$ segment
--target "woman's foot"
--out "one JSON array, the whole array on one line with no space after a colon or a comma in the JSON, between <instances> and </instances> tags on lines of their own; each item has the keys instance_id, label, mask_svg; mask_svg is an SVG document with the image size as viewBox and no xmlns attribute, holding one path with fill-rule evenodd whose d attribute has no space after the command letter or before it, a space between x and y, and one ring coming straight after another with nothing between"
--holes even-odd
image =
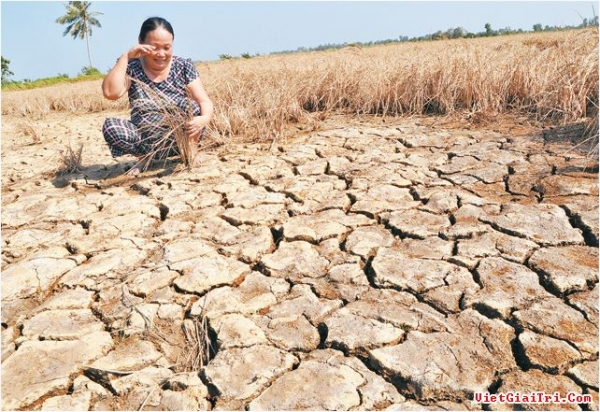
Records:
<instances>
[{"instance_id":1,"label":"woman's foot","mask_svg":"<svg viewBox=\"0 0 600 412\"><path fill-rule=\"evenodd\" d=\"M141 158L140 158L136 164L130 169L126 172L126 175L132 176L134 177L139 175L139 174L147 169L152 161L152 157L146 156Z\"/></svg>"}]
</instances>

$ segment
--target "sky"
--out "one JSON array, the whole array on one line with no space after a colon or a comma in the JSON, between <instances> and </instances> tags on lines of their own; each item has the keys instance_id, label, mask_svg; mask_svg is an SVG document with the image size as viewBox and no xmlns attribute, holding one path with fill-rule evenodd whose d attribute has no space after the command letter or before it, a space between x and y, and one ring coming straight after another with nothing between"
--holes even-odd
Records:
<instances>
[{"instance_id":1,"label":"sky","mask_svg":"<svg viewBox=\"0 0 600 412\"><path fill-rule=\"evenodd\" d=\"M93 27L90 45L93 66L106 73L120 55L136 44L141 24L147 17L158 16L166 18L175 29L174 54L198 61L218 60L221 54L237 56L243 53L254 55L321 45L396 39L400 36L418 37L460 26L472 33L482 32L487 22L494 29L509 28L531 31L534 24L554 26L580 25L584 17L590 19L599 12L598 1L308 1L92 1L91 10L104 13L98 17L102 28ZM65 12L64 1L0 1L0 55L10 60L11 80L36 79L64 74L74 77L89 65L85 41L62 35L65 27L54 21Z\"/></svg>"}]
</instances>

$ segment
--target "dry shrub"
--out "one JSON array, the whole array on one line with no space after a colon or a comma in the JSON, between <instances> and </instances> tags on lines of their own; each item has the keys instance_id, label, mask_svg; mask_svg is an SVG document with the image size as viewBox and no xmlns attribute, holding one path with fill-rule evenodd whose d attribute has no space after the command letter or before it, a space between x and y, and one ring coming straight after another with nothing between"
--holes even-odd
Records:
<instances>
[{"instance_id":1,"label":"dry shrub","mask_svg":"<svg viewBox=\"0 0 600 412\"><path fill-rule=\"evenodd\" d=\"M75 150L72 147L70 141L65 150L60 152L60 158L59 165L56 172L57 175L61 175L80 172L83 168L82 161L83 145L80 145L79 149Z\"/></svg>"},{"instance_id":2,"label":"dry shrub","mask_svg":"<svg viewBox=\"0 0 600 412\"><path fill-rule=\"evenodd\" d=\"M492 118L500 114L514 114L530 116L538 120L564 124L596 116L591 109L598 104L598 30L592 28L572 31L533 33L485 38L414 42L358 48L268 56L205 63L198 66L208 92L215 104L215 114L210 126L210 137L260 142L273 141L286 135L294 124L301 124L305 130L318 128L321 121L331 114L394 116L413 115L470 115L479 118ZM10 92L3 96L3 114L53 110L90 111L127 108L126 99L107 104L100 93L100 81L95 81L93 91L70 89L47 97Z\"/></svg>"}]
</instances>

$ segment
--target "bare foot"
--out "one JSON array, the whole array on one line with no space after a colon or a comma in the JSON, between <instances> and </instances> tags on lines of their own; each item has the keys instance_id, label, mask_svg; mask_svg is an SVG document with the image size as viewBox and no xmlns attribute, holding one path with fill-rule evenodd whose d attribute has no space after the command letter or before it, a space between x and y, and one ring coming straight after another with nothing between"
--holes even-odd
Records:
<instances>
[{"instance_id":1,"label":"bare foot","mask_svg":"<svg viewBox=\"0 0 600 412\"><path fill-rule=\"evenodd\" d=\"M143 157L130 169L126 172L126 175L135 177L139 175L139 174L147 169L150 164L152 160L150 157Z\"/></svg>"},{"instance_id":2,"label":"bare foot","mask_svg":"<svg viewBox=\"0 0 600 412\"><path fill-rule=\"evenodd\" d=\"M138 176L141 172L139 168L136 166L134 166L126 172L126 175L134 177Z\"/></svg>"}]
</instances>

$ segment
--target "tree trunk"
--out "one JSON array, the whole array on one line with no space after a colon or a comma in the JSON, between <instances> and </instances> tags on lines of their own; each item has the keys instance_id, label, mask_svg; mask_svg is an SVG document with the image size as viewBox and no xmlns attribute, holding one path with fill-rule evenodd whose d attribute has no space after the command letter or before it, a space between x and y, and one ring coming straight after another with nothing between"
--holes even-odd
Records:
<instances>
[{"instance_id":1,"label":"tree trunk","mask_svg":"<svg viewBox=\"0 0 600 412\"><path fill-rule=\"evenodd\" d=\"M92 64L90 49L89 40L89 36L86 32L85 36L86 38L87 50L89 62L89 68L93 67Z\"/></svg>"}]
</instances>

